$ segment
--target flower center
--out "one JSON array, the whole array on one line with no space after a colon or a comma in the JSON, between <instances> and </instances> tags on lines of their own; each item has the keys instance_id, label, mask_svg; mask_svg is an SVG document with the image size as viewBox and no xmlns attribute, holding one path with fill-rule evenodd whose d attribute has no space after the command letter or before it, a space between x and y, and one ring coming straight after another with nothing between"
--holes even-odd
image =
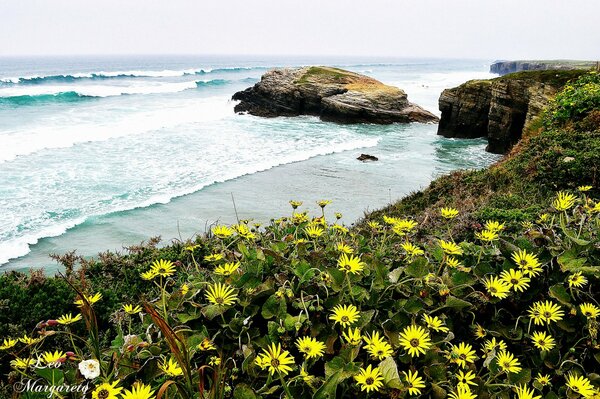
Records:
<instances>
[{"instance_id":1,"label":"flower center","mask_svg":"<svg viewBox=\"0 0 600 399\"><path fill-rule=\"evenodd\" d=\"M545 313L544 311L544 317L549 319L550 318L554 315L550 312L546 311Z\"/></svg>"},{"instance_id":2,"label":"flower center","mask_svg":"<svg viewBox=\"0 0 600 399\"><path fill-rule=\"evenodd\" d=\"M349 321L349 317L347 316L343 316L342 315L341 320L344 323L348 323Z\"/></svg>"},{"instance_id":3,"label":"flower center","mask_svg":"<svg viewBox=\"0 0 600 399\"><path fill-rule=\"evenodd\" d=\"M271 361L271 365L276 368L278 368L280 364L279 360L277 359L272 359Z\"/></svg>"},{"instance_id":4,"label":"flower center","mask_svg":"<svg viewBox=\"0 0 600 399\"><path fill-rule=\"evenodd\" d=\"M460 354L459 357L461 360L466 360L466 355L464 354Z\"/></svg>"},{"instance_id":5,"label":"flower center","mask_svg":"<svg viewBox=\"0 0 600 399\"><path fill-rule=\"evenodd\" d=\"M105 389L103 389L99 391L97 397L100 399L105 399L109 397L109 392Z\"/></svg>"},{"instance_id":6,"label":"flower center","mask_svg":"<svg viewBox=\"0 0 600 399\"><path fill-rule=\"evenodd\" d=\"M522 258L519 262L520 265L523 266L527 266L527 262L528 264L527 260L523 259Z\"/></svg>"},{"instance_id":7,"label":"flower center","mask_svg":"<svg viewBox=\"0 0 600 399\"><path fill-rule=\"evenodd\" d=\"M365 384L368 385L372 385L374 383L374 379L372 377L368 377L365 381Z\"/></svg>"},{"instance_id":8,"label":"flower center","mask_svg":"<svg viewBox=\"0 0 600 399\"><path fill-rule=\"evenodd\" d=\"M511 280L511 284L516 285L520 282L516 279L514 278L512 279Z\"/></svg>"},{"instance_id":9,"label":"flower center","mask_svg":"<svg viewBox=\"0 0 600 399\"><path fill-rule=\"evenodd\" d=\"M215 298L215 301L219 304L223 304L224 302L224 301L223 297L219 297Z\"/></svg>"},{"instance_id":10,"label":"flower center","mask_svg":"<svg viewBox=\"0 0 600 399\"><path fill-rule=\"evenodd\" d=\"M490 287L489 290L491 293L497 293L497 289L494 287Z\"/></svg>"},{"instance_id":11,"label":"flower center","mask_svg":"<svg viewBox=\"0 0 600 399\"><path fill-rule=\"evenodd\" d=\"M418 347L420 344L419 340L416 338L415 338L410 341L410 345L413 347Z\"/></svg>"}]
</instances>

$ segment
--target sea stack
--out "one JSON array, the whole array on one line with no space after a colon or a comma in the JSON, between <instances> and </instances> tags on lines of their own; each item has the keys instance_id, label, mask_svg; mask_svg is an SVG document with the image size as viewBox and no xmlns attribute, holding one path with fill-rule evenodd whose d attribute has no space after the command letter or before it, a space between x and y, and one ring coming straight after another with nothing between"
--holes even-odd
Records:
<instances>
[{"instance_id":1,"label":"sea stack","mask_svg":"<svg viewBox=\"0 0 600 399\"><path fill-rule=\"evenodd\" d=\"M437 116L419 106L409 102L404 91L396 87L386 85L375 79L356 73L332 67L313 66L311 67L273 69L264 74L259 82L252 87L234 94L232 98L241 102L235 106L235 112L264 117L311 115L319 116L322 120L343 123L372 123L381 124L418 122L429 123L438 121Z\"/></svg>"}]
</instances>

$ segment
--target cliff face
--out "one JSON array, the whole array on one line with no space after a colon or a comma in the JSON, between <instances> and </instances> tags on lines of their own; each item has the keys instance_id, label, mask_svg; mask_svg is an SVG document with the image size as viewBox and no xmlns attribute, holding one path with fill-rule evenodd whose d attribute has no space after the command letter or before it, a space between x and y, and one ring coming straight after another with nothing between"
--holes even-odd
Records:
<instances>
[{"instance_id":1,"label":"cliff face","mask_svg":"<svg viewBox=\"0 0 600 399\"><path fill-rule=\"evenodd\" d=\"M235 93L232 98L241 102L234 107L236 112L247 112L253 115L266 117L308 115L315 115L324 120L346 123L374 123L385 124L397 122L438 122L438 117L418 106L409 102L405 92L395 87L389 86L369 77L340 69L327 67L305 67L303 68L287 68L271 70L263 75L260 82L245 90Z\"/></svg>"},{"instance_id":2,"label":"cliff face","mask_svg":"<svg viewBox=\"0 0 600 399\"><path fill-rule=\"evenodd\" d=\"M511 73L524 71L547 70L569 70L590 68L596 66L596 62L590 61L558 60L549 60L545 61L541 60L536 61L534 60L519 60L515 61L497 61L490 65L490 73L496 73L500 75L505 75Z\"/></svg>"},{"instance_id":3,"label":"cliff face","mask_svg":"<svg viewBox=\"0 0 600 399\"><path fill-rule=\"evenodd\" d=\"M470 81L455 88L444 90L439 100L439 108L442 113L437 134L447 137L468 138L484 137L488 139L487 151L495 153L506 153L521 137L523 131L550 101L559 89L563 87L568 81L581 75L584 71L546 71L542 72L523 72L489 80Z\"/></svg>"}]
</instances>

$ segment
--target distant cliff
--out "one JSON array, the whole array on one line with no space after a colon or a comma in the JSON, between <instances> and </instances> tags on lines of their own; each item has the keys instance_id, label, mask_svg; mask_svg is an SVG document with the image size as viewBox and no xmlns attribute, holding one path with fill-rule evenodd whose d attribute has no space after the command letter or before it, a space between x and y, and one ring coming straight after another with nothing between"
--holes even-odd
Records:
<instances>
[{"instance_id":1,"label":"distant cliff","mask_svg":"<svg viewBox=\"0 0 600 399\"><path fill-rule=\"evenodd\" d=\"M497 61L490 65L490 73L496 73L502 76L511 73L524 71L545 70L566 70L585 69L594 67L597 65L596 61L559 60L518 60L514 61Z\"/></svg>"},{"instance_id":2,"label":"distant cliff","mask_svg":"<svg viewBox=\"0 0 600 399\"><path fill-rule=\"evenodd\" d=\"M583 74L585 70L571 70L569 71L546 71L520 72L489 80L475 80L469 81L455 88L444 90L439 98L439 106L441 117L438 127L438 134L446 137L467 138L487 137L488 141L487 151L494 153L506 153L521 137L523 131L565 84Z\"/></svg>"}]
</instances>

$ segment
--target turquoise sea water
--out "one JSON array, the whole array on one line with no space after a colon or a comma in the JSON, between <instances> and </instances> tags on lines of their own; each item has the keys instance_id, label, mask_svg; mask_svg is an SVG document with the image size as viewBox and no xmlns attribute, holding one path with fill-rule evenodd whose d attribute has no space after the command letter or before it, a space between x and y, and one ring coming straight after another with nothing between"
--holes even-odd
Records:
<instances>
[{"instance_id":1,"label":"turquoise sea water","mask_svg":"<svg viewBox=\"0 0 600 399\"><path fill-rule=\"evenodd\" d=\"M204 231L213 221L235 222L232 193L239 217L266 222L271 218L289 213L288 199L304 200L306 209L316 212L315 200L331 198L330 212L342 211L347 225L359 218L365 210L378 208L423 186L437 175L461 168L482 168L498 157L484 152L485 142L478 140L453 140L436 136L436 125L340 125L322 122L313 117L265 119L233 113L232 94L255 83L270 67L317 64L334 65L363 73L406 90L410 100L436 113L439 92L473 78L491 77L487 61L453 60L250 57L101 57L93 58L70 58L0 59L0 260L1 268L57 267L47 254L76 250L86 256L108 249L115 250L160 234L164 239L185 238ZM362 163L355 159L362 151L379 157L380 162Z\"/></svg>"}]
</instances>

